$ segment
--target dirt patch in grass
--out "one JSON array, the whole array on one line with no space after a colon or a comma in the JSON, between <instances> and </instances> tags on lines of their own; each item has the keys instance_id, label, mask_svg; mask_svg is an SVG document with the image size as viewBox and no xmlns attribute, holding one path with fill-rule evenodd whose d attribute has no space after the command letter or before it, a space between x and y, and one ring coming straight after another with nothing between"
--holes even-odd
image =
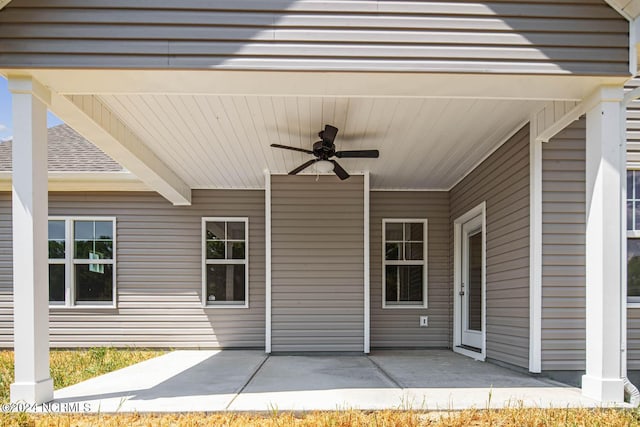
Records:
<instances>
[{"instance_id":1,"label":"dirt patch in grass","mask_svg":"<svg viewBox=\"0 0 640 427\"><path fill-rule=\"evenodd\" d=\"M51 350L50 355L50 367L55 389L63 388L102 374L106 373L164 354L164 351L139 349L119 349L107 347L99 347L82 350ZM14 379L14 358L13 351L3 350L0 354L0 404L9 402L9 387Z\"/></svg>"},{"instance_id":2,"label":"dirt patch in grass","mask_svg":"<svg viewBox=\"0 0 640 427\"><path fill-rule=\"evenodd\" d=\"M514 408L503 410L468 410L456 412L370 411L311 412L302 414L278 413L267 415L228 413L214 414L189 413L185 414L165 414L67 415L1 414L0 424L4 426L82 427L89 426L133 426L137 427L158 426L174 426L281 427L287 426L304 427L318 426L335 427L361 427L368 426L401 427L436 426L440 427L485 426L499 427L596 426L608 427L639 426L639 412L635 410L601 409L531 409Z\"/></svg>"}]
</instances>

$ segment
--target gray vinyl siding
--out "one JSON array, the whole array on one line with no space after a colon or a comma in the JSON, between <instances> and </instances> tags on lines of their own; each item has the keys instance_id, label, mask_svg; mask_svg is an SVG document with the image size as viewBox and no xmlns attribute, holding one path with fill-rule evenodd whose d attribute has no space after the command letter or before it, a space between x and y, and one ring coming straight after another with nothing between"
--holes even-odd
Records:
<instances>
[{"instance_id":1,"label":"gray vinyl siding","mask_svg":"<svg viewBox=\"0 0 640 427\"><path fill-rule=\"evenodd\" d=\"M542 371L563 370L583 370L585 366L585 158L586 122L584 118L570 125L553 138L549 143L543 144L542 182L543 188L542 207Z\"/></svg>"},{"instance_id":2,"label":"gray vinyl siding","mask_svg":"<svg viewBox=\"0 0 640 427\"><path fill-rule=\"evenodd\" d=\"M451 265L449 261L450 243L449 216L449 192L373 191L370 197L370 258L371 348L391 348L395 347L420 348L436 347L441 348L451 346L452 311L451 306ZM428 274L428 308L413 309L401 308L382 309L382 220L390 218L411 218L428 220L427 264ZM419 327L419 316L429 316L429 327Z\"/></svg>"},{"instance_id":3,"label":"gray vinyl siding","mask_svg":"<svg viewBox=\"0 0 640 427\"><path fill-rule=\"evenodd\" d=\"M316 176L271 176L272 204L272 352L301 351L347 351L362 352L364 343L364 180L362 176L354 176L342 182L332 176L321 176L316 183Z\"/></svg>"},{"instance_id":4,"label":"gray vinyl siding","mask_svg":"<svg viewBox=\"0 0 640 427\"><path fill-rule=\"evenodd\" d=\"M472 208L486 200L486 354L489 358L528 369L529 349L529 129L527 124L451 190L451 222Z\"/></svg>"},{"instance_id":5,"label":"gray vinyl siding","mask_svg":"<svg viewBox=\"0 0 640 427\"><path fill-rule=\"evenodd\" d=\"M627 311L627 368L630 370L640 370L640 308L628 308Z\"/></svg>"},{"instance_id":6,"label":"gray vinyl siding","mask_svg":"<svg viewBox=\"0 0 640 427\"><path fill-rule=\"evenodd\" d=\"M636 99L629 104L627 108L626 128L627 146L627 163L629 167L636 169L640 169L640 100ZM626 83L624 88L628 91L640 87L640 78L635 78Z\"/></svg>"},{"instance_id":7,"label":"gray vinyl siding","mask_svg":"<svg viewBox=\"0 0 640 427\"><path fill-rule=\"evenodd\" d=\"M265 289L264 192L256 190L193 190L193 206L176 208L156 193L50 193L50 215L71 216L115 216L117 223L117 309L59 308L50 309L50 334L52 347L81 347L99 345L156 347L201 347L224 348L249 347L264 348ZM202 216L249 217L249 309L226 309L203 308L201 304L201 220ZM10 193L1 193L0 201L0 346L12 347L11 256Z\"/></svg>"},{"instance_id":8,"label":"gray vinyl siding","mask_svg":"<svg viewBox=\"0 0 640 427\"><path fill-rule=\"evenodd\" d=\"M61 0L13 0L0 14L0 63L4 67L121 68L172 69L245 69L348 70L446 72L628 75L628 22L602 0L590 0L556 3L541 0L509 1L430 2L424 1L316 1L312 0L238 1L187 1Z\"/></svg>"}]
</instances>

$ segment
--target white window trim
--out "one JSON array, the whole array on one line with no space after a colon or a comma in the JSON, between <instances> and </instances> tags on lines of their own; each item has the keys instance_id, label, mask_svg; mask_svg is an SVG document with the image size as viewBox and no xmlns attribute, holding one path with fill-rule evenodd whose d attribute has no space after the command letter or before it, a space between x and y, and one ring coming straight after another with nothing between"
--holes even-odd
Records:
<instances>
[{"instance_id":1,"label":"white window trim","mask_svg":"<svg viewBox=\"0 0 640 427\"><path fill-rule=\"evenodd\" d=\"M400 218L384 218L382 221L382 248L381 252L382 260L382 309L424 309L428 308L428 284L427 280L428 276L428 218L422 218L406 219ZM385 258L386 234L386 224L391 223L409 223L412 222L418 222L423 224L423 258L422 262L423 268L423 304L391 304L387 305L386 300L386 279L385 268L388 262ZM392 261L391 264L396 265L415 265L420 263L420 260L406 261Z\"/></svg>"},{"instance_id":2,"label":"white window trim","mask_svg":"<svg viewBox=\"0 0 640 427\"><path fill-rule=\"evenodd\" d=\"M117 308L117 241L117 237L116 233L117 227L117 217L83 216L49 216L48 221L65 221L65 259L49 259L48 264L65 264L65 303L52 303L49 300L49 309L112 309ZM72 267L77 264L85 264L83 261L78 262L74 259L73 248L74 235L73 224L76 221L108 221L112 222L113 245L112 248L113 255L111 260L92 260L86 264L105 264L113 265L112 290L112 301L103 303L97 302L75 302L75 269Z\"/></svg>"},{"instance_id":3,"label":"white window trim","mask_svg":"<svg viewBox=\"0 0 640 427\"><path fill-rule=\"evenodd\" d=\"M203 308L212 309L245 309L249 308L249 217L202 217L201 228L201 271L202 277L201 300ZM244 262L245 270L245 304L236 304L228 302L222 302L210 303L207 299L206 266L209 264L239 264ZM244 222L245 226L245 260L208 260L206 257L206 222Z\"/></svg>"}]
</instances>

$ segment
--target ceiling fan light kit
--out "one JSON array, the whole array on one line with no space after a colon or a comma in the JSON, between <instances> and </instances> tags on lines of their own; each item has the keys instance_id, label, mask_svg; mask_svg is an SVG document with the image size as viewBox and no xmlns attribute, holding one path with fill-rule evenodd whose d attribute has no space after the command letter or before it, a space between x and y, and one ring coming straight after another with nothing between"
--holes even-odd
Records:
<instances>
[{"instance_id":1,"label":"ceiling fan light kit","mask_svg":"<svg viewBox=\"0 0 640 427\"><path fill-rule=\"evenodd\" d=\"M317 173L328 173L332 171L342 180L348 179L350 175L331 157L344 158L379 158L379 150L362 150L336 151L334 142L338 129L330 125L325 125L324 130L320 131L318 135L321 139L313 144L313 150L310 150L294 147L277 144L271 144L271 147L291 150L313 155L315 158L306 162L289 172L289 175L295 175L314 164Z\"/></svg>"},{"instance_id":2,"label":"ceiling fan light kit","mask_svg":"<svg viewBox=\"0 0 640 427\"><path fill-rule=\"evenodd\" d=\"M327 160L320 160L315 163L315 169L317 173L326 173L333 172L334 168L334 164Z\"/></svg>"}]
</instances>

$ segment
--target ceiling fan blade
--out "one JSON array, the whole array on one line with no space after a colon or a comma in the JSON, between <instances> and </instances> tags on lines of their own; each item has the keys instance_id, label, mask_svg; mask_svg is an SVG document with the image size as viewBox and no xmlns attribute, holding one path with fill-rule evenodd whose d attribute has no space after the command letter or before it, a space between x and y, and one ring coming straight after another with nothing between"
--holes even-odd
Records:
<instances>
[{"instance_id":1,"label":"ceiling fan blade","mask_svg":"<svg viewBox=\"0 0 640 427\"><path fill-rule=\"evenodd\" d=\"M337 134L338 130L337 128L330 125L325 125L325 129L322 133L322 138L323 142L328 143L329 145L333 144L333 142Z\"/></svg>"},{"instance_id":2,"label":"ceiling fan blade","mask_svg":"<svg viewBox=\"0 0 640 427\"><path fill-rule=\"evenodd\" d=\"M330 160L334 165L334 172L341 180L345 180L351 176L334 160Z\"/></svg>"},{"instance_id":3,"label":"ceiling fan blade","mask_svg":"<svg viewBox=\"0 0 640 427\"><path fill-rule=\"evenodd\" d=\"M351 150L349 151L339 151L335 153L335 156L339 158L379 158L379 150Z\"/></svg>"},{"instance_id":4,"label":"ceiling fan blade","mask_svg":"<svg viewBox=\"0 0 640 427\"><path fill-rule=\"evenodd\" d=\"M290 175L295 175L307 168L318 161L318 159L312 159L299 166L288 173Z\"/></svg>"},{"instance_id":5,"label":"ceiling fan blade","mask_svg":"<svg viewBox=\"0 0 640 427\"><path fill-rule=\"evenodd\" d=\"M305 153L309 154L313 154L313 151L305 149L294 147L277 144L271 144L271 147L285 149L302 152Z\"/></svg>"}]
</instances>

